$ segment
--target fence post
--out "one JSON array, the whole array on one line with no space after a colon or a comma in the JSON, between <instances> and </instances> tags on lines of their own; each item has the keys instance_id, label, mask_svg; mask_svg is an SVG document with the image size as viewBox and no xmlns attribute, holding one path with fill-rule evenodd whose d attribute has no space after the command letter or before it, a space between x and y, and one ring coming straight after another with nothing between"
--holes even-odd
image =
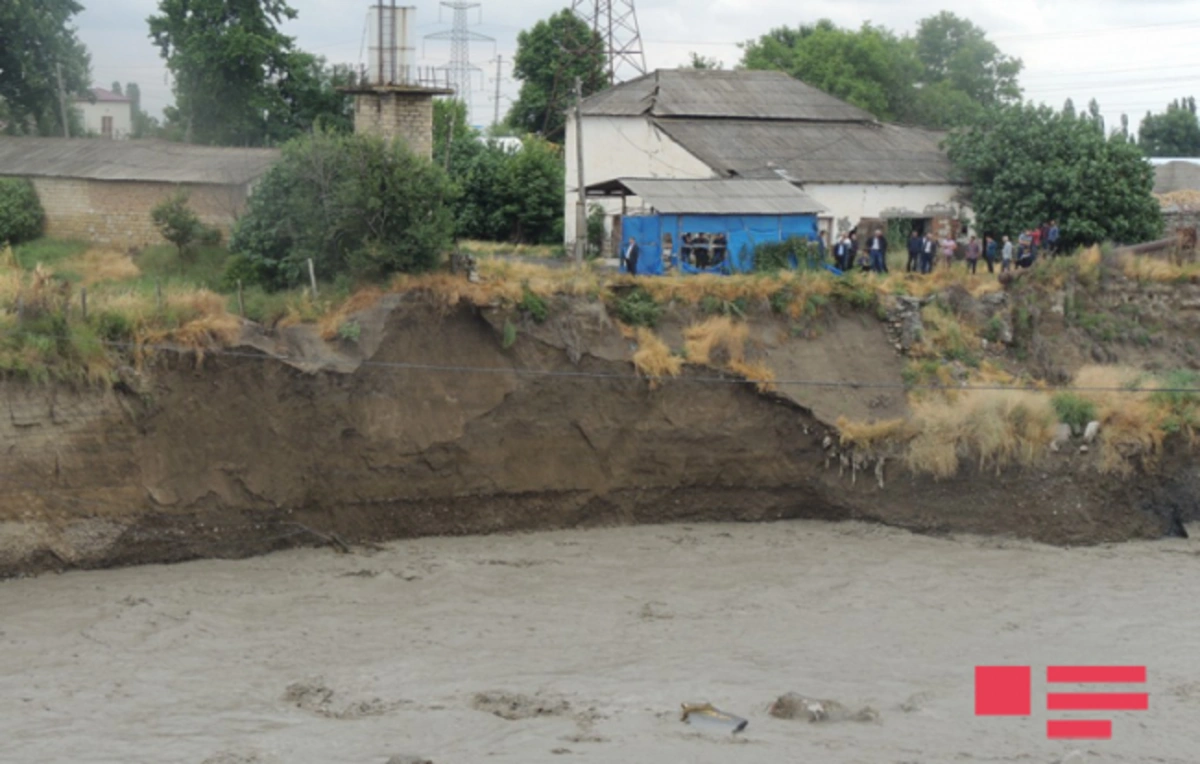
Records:
<instances>
[{"instance_id":1,"label":"fence post","mask_svg":"<svg viewBox=\"0 0 1200 764\"><path fill-rule=\"evenodd\" d=\"M17 300L17 316L18 322L22 322L24 315L24 299L23 294L19 294Z\"/></svg>"},{"instance_id":2,"label":"fence post","mask_svg":"<svg viewBox=\"0 0 1200 764\"><path fill-rule=\"evenodd\" d=\"M313 298L316 299L318 296L318 289L314 265L312 258L307 259Z\"/></svg>"},{"instance_id":3,"label":"fence post","mask_svg":"<svg viewBox=\"0 0 1200 764\"><path fill-rule=\"evenodd\" d=\"M86 322L88 318L87 293L86 287L81 287L80 293L81 295L81 299L82 319Z\"/></svg>"},{"instance_id":4,"label":"fence post","mask_svg":"<svg viewBox=\"0 0 1200 764\"><path fill-rule=\"evenodd\" d=\"M238 278L237 285L237 297L240 317L245 318L245 311L242 280Z\"/></svg>"},{"instance_id":5,"label":"fence post","mask_svg":"<svg viewBox=\"0 0 1200 764\"><path fill-rule=\"evenodd\" d=\"M156 307L158 312L162 312L163 305L162 288L161 281L156 280Z\"/></svg>"}]
</instances>

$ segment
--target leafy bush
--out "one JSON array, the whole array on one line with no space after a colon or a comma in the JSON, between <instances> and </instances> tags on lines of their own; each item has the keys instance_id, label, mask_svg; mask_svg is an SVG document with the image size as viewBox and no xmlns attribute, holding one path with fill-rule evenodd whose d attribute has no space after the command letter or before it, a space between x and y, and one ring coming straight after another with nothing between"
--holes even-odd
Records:
<instances>
[{"instance_id":1,"label":"leafy bush","mask_svg":"<svg viewBox=\"0 0 1200 764\"><path fill-rule=\"evenodd\" d=\"M543 323L548 316L548 307L543 299L538 295L525 286L519 307L531 316L536 323Z\"/></svg>"},{"instance_id":2,"label":"leafy bush","mask_svg":"<svg viewBox=\"0 0 1200 764\"><path fill-rule=\"evenodd\" d=\"M182 260L204 232L205 228L196 214L188 206L189 197L185 192L178 192L151 209L151 219L164 238L176 247Z\"/></svg>"},{"instance_id":3,"label":"leafy bush","mask_svg":"<svg viewBox=\"0 0 1200 764\"><path fill-rule=\"evenodd\" d=\"M338 327L337 333L339 338L348 342L357 343L361 336L361 325L355 320L351 320L343 323Z\"/></svg>"},{"instance_id":4,"label":"leafy bush","mask_svg":"<svg viewBox=\"0 0 1200 764\"><path fill-rule=\"evenodd\" d=\"M312 258L318 278L328 281L346 273L361 279L382 279L395 272L417 272L431 269L451 241L454 225L450 204L455 192L444 172L429 161L412 154L400 141L389 143L373 136L332 134L320 131L285 144L280 161L264 176L231 237L230 250L235 255L226 278L278 289L302 283L307 277L307 259Z\"/></svg>"},{"instance_id":5,"label":"leafy bush","mask_svg":"<svg viewBox=\"0 0 1200 764\"><path fill-rule=\"evenodd\" d=\"M134 333L134 326L128 317L123 314L116 312L106 311L98 315L95 320L95 331L102 340L115 343L125 342L132 338Z\"/></svg>"},{"instance_id":6,"label":"leafy bush","mask_svg":"<svg viewBox=\"0 0 1200 764\"><path fill-rule=\"evenodd\" d=\"M799 267L807 267L808 259L811 254L815 254L816 245L804 237L791 237L784 241L759 244L754 251L754 271L759 272L775 272L793 267L793 262Z\"/></svg>"},{"instance_id":7,"label":"leafy bush","mask_svg":"<svg viewBox=\"0 0 1200 764\"><path fill-rule=\"evenodd\" d=\"M14 244L41 236L45 217L44 212L32 183L25 179L11 178L0 178L0 245L6 241Z\"/></svg>"},{"instance_id":8,"label":"leafy bush","mask_svg":"<svg viewBox=\"0 0 1200 764\"><path fill-rule=\"evenodd\" d=\"M518 332L516 326L510 320L506 319L503 329L502 340L502 347L507 350L515 344Z\"/></svg>"},{"instance_id":9,"label":"leafy bush","mask_svg":"<svg viewBox=\"0 0 1200 764\"><path fill-rule=\"evenodd\" d=\"M588 256L597 258L603 251L605 240L605 226L606 216L604 208L597 204L592 204L589 208L587 219Z\"/></svg>"},{"instance_id":10,"label":"leafy bush","mask_svg":"<svg viewBox=\"0 0 1200 764\"><path fill-rule=\"evenodd\" d=\"M521 150L511 151L498 144L489 144L476 154L462 170L456 170L456 183L463 191L456 204L457 233L460 237L492 241L509 241L517 243L553 243L562 241L562 197L564 182L564 165L560 148L539 138L531 137L524 140Z\"/></svg>"},{"instance_id":11,"label":"leafy bush","mask_svg":"<svg viewBox=\"0 0 1200 764\"><path fill-rule=\"evenodd\" d=\"M645 289L638 287L622 297L618 298L615 303L615 311L620 321L631 326L642 326L652 328L656 326L662 315L662 308Z\"/></svg>"},{"instance_id":12,"label":"leafy bush","mask_svg":"<svg viewBox=\"0 0 1200 764\"><path fill-rule=\"evenodd\" d=\"M1052 405L1059 419L1062 423L1070 425L1073 429L1081 430L1097 418L1097 408L1094 402L1076 393L1068 392L1061 392L1054 395L1051 400Z\"/></svg>"}]
</instances>

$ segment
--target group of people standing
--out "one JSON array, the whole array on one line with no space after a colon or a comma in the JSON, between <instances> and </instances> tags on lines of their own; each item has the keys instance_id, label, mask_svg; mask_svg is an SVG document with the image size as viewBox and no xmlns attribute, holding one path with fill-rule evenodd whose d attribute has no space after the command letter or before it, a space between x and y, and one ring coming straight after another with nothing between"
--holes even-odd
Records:
<instances>
[{"instance_id":1,"label":"group of people standing","mask_svg":"<svg viewBox=\"0 0 1200 764\"><path fill-rule=\"evenodd\" d=\"M889 243L881 229L876 229L864 247L860 250L856 231L845 232L834 247L834 260L836 268L847 273L857 266L863 270L879 273L888 273L887 255ZM823 260L826 248L825 233L821 232L818 247Z\"/></svg>"},{"instance_id":2,"label":"group of people standing","mask_svg":"<svg viewBox=\"0 0 1200 764\"><path fill-rule=\"evenodd\" d=\"M982 242L973 234L963 245L965 262L969 273L976 274L980 259L985 262L988 273L994 273L997 265L1003 273L1016 267L1027 268L1033 265L1039 253L1055 255L1059 253L1060 231L1056 221L1049 221L1037 228L1023 232L1014 243L1009 236L1003 236L999 242L993 236L986 236ZM889 243L882 230L876 229L865 245L860 247L856 231L843 233L833 250L834 265L844 273L857 269L867 272L888 273L887 256ZM938 239L932 231L922 234L914 229L907 243L907 272L930 274L939 260L947 269L954 264L961 242L949 236ZM826 251L825 235L822 231L818 245L819 255L823 261Z\"/></svg>"}]
</instances>

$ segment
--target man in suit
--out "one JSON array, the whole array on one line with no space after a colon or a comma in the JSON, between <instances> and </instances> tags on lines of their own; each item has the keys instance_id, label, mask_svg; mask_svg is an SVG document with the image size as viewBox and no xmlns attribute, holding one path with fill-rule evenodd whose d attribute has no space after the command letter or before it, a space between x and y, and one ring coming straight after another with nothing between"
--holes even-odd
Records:
<instances>
[{"instance_id":1,"label":"man in suit","mask_svg":"<svg viewBox=\"0 0 1200 764\"><path fill-rule=\"evenodd\" d=\"M630 237L624 256L626 272L632 275L637 275L637 269L639 253L639 249L635 237Z\"/></svg>"}]
</instances>

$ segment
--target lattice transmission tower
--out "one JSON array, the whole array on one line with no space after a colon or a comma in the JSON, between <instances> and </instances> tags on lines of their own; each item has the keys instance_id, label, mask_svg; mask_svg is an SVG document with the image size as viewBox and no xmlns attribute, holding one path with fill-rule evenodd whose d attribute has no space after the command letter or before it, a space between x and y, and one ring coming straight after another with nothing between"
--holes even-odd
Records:
<instances>
[{"instance_id":1,"label":"lattice transmission tower","mask_svg":"<svg viewBox=\"0 0 1200 764\"><path fill-rule=\"evenodd\" d=\"M628 78L646 74L647 70L642 41L633 0L573 0L572 11L587 23L600 37L605 45L608 81L610 85Z\"/></svg>"},{"instance_id":2,"label":"lattice transmission tower","mask_svg":"<svg viewBox=\"0 0 1200 764\"><path fill-rule=\"evenodd\" d=\"M471 102L472 76L476 73L482 74L482 70L470 62L470 42L495 42L494 38L474 32L470 30L469 11L480 8L480 3L463 0L443 0L440 5L453 11L453 21L451 30L426 35L425 40L449 40L451 45L450 62L439 69L446 71L449 86L455 90L457 98L467 104L469 111Z\"/></svg>"}]
</instances>

